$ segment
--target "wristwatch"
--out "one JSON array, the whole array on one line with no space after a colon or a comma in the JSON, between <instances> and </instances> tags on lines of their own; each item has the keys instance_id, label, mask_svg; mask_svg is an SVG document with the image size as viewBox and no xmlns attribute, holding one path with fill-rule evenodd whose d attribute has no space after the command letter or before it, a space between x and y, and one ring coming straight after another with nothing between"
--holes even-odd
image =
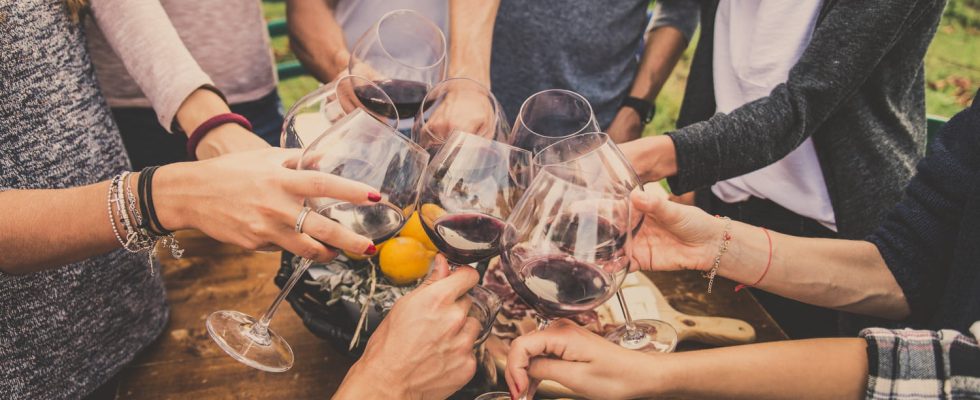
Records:
<instances>
[{"instance_id":1,"label":"wristwatch","mask_svg":"<svg viewBox=\"0 0 980 400\"><path fill-rule=\"evenodd\" d=\"M623 100L620 107L629 107L634 109L640 116L643 124L647 124L651 122L655 114L656 109L654 104L652 102L636 97L627 96Z\"/></svg>"}]
</instances>

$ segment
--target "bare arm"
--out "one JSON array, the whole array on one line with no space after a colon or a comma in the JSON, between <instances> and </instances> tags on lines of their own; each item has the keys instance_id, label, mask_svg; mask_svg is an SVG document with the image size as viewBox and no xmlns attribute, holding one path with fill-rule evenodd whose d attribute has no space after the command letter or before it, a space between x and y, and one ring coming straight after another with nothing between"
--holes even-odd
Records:
<instances>
[{"instance_id":1,"label":"bare arm","mask_svg":"<svg viewBox=\"0 0 980 400\"><path fill-rule=\"evenodd\" d=\"M505 374L512 395L518 395L532 386L530 380L554 380L587 397L618 399L630 398L765 399L862 399L868 375L867 345L864 339L824 339L776 342L667 354L637 352L621 347L563 318L550 325L547 329L522 336L511 343Z\"/></svg>"},{"instance_id":2,"label":"bare arm","mask_svg":"<svg viewBox=\"0 0 980 400\"><path fill-rule=\"evenodd\" d=\"M650 30L647 34L645 48L629 96L650 101L654 101L688 45L690 37L697 26L699 6L696 2L689 2L685 0L657 1ZM622 107L607 130L611 138L618 143L630 141L641 137L644 126L640 116L634 108Z\"/></svg>"},{"instance_id":3,"label":"bare arm","mask_svg":"<svg viewBox=\"0 0 980 400\"><path fill-rule=\"evenodd\" d=\"M450 27L449 76L470 78L490 87L490 74L491 52L494 26L499 5L499 0L450 0L449 6L450 12Z\"/></svg>"},{"instance_id":4,"label":"bare arm","mask_svg":"<svg viewBox=\"0 0 980 400\"><path fill-rule=\"evenodd\" d=\"M904 294L876 247L869 242L832 239L800 238L769 231L772 242L772 262L763 280L757 285L760 289L814 305L874 316L897 319L909 316L909 306ZM710 270L722 244L726 221L709 215L698 208L675 203L658 196L636 193L633 199L634 206L648 216L634 240L633 255L639 267L648 270L674 270L681 269ZM729 232L731 239L727 252L722 255L718 274L744 284L754 284L762 277L770 255L769 239L763 229L732 221Z\"/></svg>"},{"instance_id":5,"label":"bare arm","mask_svg":"<svg viewBox=\"0 0 980 400\"><path fill-rule=\"evenodd\" d=\"M318 214L311 213L304 224L302 234L294 232L293 227L304 197L329 197L365 204L376 190L366 185L315 171L297 171L283 167L284 160L298 153L276 149L267 149L221 157L201 162L172 164L160 168L153 177L153 199L162 227L172 230L191 228L198 229L218 240L252 249L262 248L274 244L310 258L327 260L336 255L320 242L325 242L355 254L368 253L373 247L371 241ZM0 273L24 274L52 268L107 252L120 246L109 222L107 181L81 187L52 190L7 190L0 193ZM116 222L116 227L123 236L122 225ZM135 186L138 173L130 180Z\"/></svg>"},{"instance_id":6,"label":"bare arm","mask_svg":"<svg viewBox=\"0 0 980 400\"><path fill-rule=\"evenodd\" d=\"M212 82L187 50L158 0L92 0L92 9L96 22L112 48L123 62L127 70L147 96L157 114L160 123L168 132L176 123L186 135L190 135L204 121L216 115L231 112L222 98L201 86L213 86ZM196 157L203 159L235 151L241 151L269 147L262 139L236 124L226 124L211 131L198 146Z\"/></svg>"},{"instance_id":7,"label":"bare arm","mask_svg":"<svg viewBox=\"0 0 980 400\"><path fill-rule=\"evenodd\" d=\"M344 33L334 17L333 9L337 0L332 0L329 5L327 0L287 0L287 19L290 41L290 47L304 67L321 82L329 82L335 79L346 69L350 55L346 45Z\"/></svg>"}]
</instances>

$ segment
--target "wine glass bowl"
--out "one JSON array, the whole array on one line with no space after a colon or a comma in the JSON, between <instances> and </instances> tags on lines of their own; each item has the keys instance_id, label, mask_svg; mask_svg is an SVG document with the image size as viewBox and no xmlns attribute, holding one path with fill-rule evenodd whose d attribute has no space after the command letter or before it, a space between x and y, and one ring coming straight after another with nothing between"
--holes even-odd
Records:
<instances>
[{"instance_id":1,"label":"wine glass bowl","mask_svg":"<svg viewBox=\"0 0 980 400\"><path fill-rule=\"evenodd\" d=\"M522 195L530 180L529 175L531 156L529 152L486 138L457 130L433 158L422 181L419 198L419 213L423 228L432 241L451 263L461 265L482 261L494 256L499 252L498 244L504 221Z\"/></svg>"},{"instance_id":2,"label":"wine glass bowl","mask_svg":"<svg viewBox=\"0 0 980 400\"><path fill-rule=\"evenodd\" d=\"M511 136L512 144L536 153L545 147L565 137L588 132L596 132L600 130L590 103L581 95L572 91L560 89L549 89L534 94L525 100L521 107L516 119Z\"/></svg>"},{"instance_id":3,"label":"wine glass bowl","mask_svg":"<svg viewBox=\"0 0 980 400\"><path fill-rule=\"evenodd\" d=\"M618 291L629 269L631 231L629 224L629 206L626 198L605 192L592 190L542 171L534 180L508 219L500 241L501 253L501 265L508 281L517 294L530 306L536 310L542 324L551 319L569 316L592 309L608 300Z\"/></svg>"},{"instance_id":4,"label":"wine glass bowl","mask_svg":"<svg viewBox=\"0 0 980 400\"><path fill-rule=\"evenodd\" d=\"M459 77L447 79L439 83L430 90L423 101L426 107L419 110L413 125L412 136L414 140L433 154L441 147L456 129L507 143L510 135L510 127L501 105L487 87L472 79Z\"/></svg>"},{"instance_id":5,"label":"wine glass bowl","mask_svg":"<svg viewBox=\"0 0 980 400\"><path fill-rule=\"evenodd\" d=\"M494 292L489 289L482 286L475 286L466 294L472 299L472 305L467 316L473 318L480 324L481 328L480 333L475 342L473 347L478 347L488 338L490 334L497 315L502 306L502 301Z\"/></svg>"},{"instance_id":6,"label":"wine glass bowl","mask_svg":"<svg viewBox=\"0 0 980 400\"><path fill-rule=\"evenodd\" d=\"M422 101L429 89L436 83L444 79L446 72L446 38L438 26L418 12L404 9L392 11L384 15L358 39L353 48L348 65L348 74L362 76L375 83L393 100L398 116L405 117L413 116L423 105Z\"/></svg>"},{"instance_id":7,"label":"wine glass bowl","mask_svg":"<svg viewBox=\"0 0 980 400\"><path fill-rule=\"evenodd\" d=\"M393 102L381 88L368 79L359 76L347 75L322 86L298 100L286 113L279 145L283 148L304 148L311 143L325 131L356 109L364 110L379 120L397 130L399 117ZM360 90L364 95L358 96L355 90Z\"/></svg>"}]
</instances>

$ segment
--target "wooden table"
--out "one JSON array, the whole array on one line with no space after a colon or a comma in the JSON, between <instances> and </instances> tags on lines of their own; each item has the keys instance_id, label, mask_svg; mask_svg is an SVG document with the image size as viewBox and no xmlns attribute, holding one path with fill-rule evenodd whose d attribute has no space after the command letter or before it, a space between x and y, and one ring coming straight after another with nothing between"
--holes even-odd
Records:
<instances>
[{"instance_id":1,"label":"wooden table","mask_svg":"<svg viewBox=\"0 0 980 400\"><path fill-rule=\"evenodd\" d=\"M280 308L271 327L288 340L296 355L295 366L285 373L266 373L247 367L230 358L211 341L205 329L205 319L213 310L232 309L259 316L279 290L273 282L279 263L280 253L254 253L215 242L200 234L181 234L180 242L186 249L185 258L178 260L164 259L162 271L171 307L169 324L158 339L118 376L116 398L125 399L325 399L336 390L353 360L316 337L306 329L287 303ZM704 280L693 272L649 274L667 298L679 311L689 314L723 316L745 320L756 329L759 341L781 340L787 337L749 293L733 293L731 281L718 281L715 293L708 297L704 292ZM681 349L696 348L695 344L682 344Z\"/></svg>"}]
</instances>

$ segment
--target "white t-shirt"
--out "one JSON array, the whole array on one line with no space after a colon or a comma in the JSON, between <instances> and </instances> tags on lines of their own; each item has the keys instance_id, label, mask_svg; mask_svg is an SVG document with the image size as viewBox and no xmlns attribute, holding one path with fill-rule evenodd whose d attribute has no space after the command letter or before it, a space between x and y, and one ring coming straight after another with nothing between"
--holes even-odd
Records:
<instances>
[{"instance_id":1,"label":"white t-shirt","mask_svg":"<svg viewBox=\"0 0 980 400\"><path fill-rule=\"evenodd\" d=\"M714 90L718 113L728 113L745 104L769 95L778 84L786 82L790 70L796 63L809 43L821 6L822 0L721 0L716 15L714 36L713 61ZM713 193L723 201L731 203L745 201L751 196L770 200L795 213L815 220L836 232L836 220L825 182L812 140L808 137L801 145L782 159L768 166L744 175L716 183L712 188Z\"/></svg>"},{"instance_id":2,"label":"white t-shirt","mask_svg":"<svg viewBox=\"0 0 980 400\"><path fill-rule=\"evenodd\" d=\"M355 43L361 35L386 13L399 9L410 9L418 12L430 19L441 29L448 39L448 0L338 0L335 11L335 18L343 30L348 49L352 50Z\"/></svg>"}]
</instances>

